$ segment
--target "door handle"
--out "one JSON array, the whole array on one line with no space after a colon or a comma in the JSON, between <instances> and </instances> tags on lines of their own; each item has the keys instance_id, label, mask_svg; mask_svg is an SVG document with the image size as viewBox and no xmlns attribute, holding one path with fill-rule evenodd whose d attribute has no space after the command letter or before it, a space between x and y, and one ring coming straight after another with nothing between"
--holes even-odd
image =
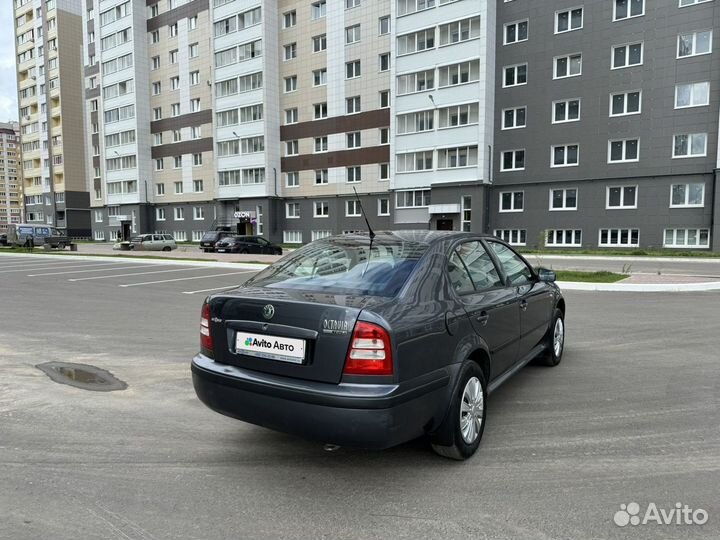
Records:
<instances>
[{"instance_id":1,"label":"door handle","mask_svg":"<svg viewBox=\"0 0 720 540\"><path fill-rule=\"evenodd\" d=\"M482 325L482 327L486 325L489 319L489 314L485 311L481 311L480 315L476 317L476 321Z\"/></svg>"},{"instance_id":2,"label":"door handle","mask_svg":"<svg viewBox=\"0 0 720 540\"><path fill-rule=\"evenodd\" d=\"M524 299L520 301L520 308L524 311L526 311L528 306L528 304L527 300Z\"/></svg>"}]
</instances>

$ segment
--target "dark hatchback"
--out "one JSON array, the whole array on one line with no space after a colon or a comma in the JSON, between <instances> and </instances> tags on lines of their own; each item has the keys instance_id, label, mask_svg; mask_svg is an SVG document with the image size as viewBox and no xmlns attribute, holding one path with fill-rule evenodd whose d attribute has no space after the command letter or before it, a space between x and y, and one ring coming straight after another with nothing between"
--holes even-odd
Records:
<instances>
[{"instance_id":1,"label":"dark hatchback","mask_svg":"<svg viewBox=\"0 0 720 540\"><path fill-rule=\"evenodd\" d=\"M251 254L259 254L282 255L282 249L281 247L271 243L262 237L256 236L227 236L218 241L215 245L215 252L221 252Z\"/></svg>"},{"instance_id":2,"label":"dark hatchback","mask_svg":"<svg viewBox=\"0 0 720 540\"><path fill-rule=\"evenodd\" d=\"M214 251L217 242L224 238L232 235L232 233L227 231L219 231L209 231L204 234L201 239L199 247L202 251L206 252L210 252Z\"/></svg>"},{"instance_id":3,"label":"dark hatchback","mask_svg":"<svg viewBox=\"0 0 720 540\"><path fill-rule=\"evenodd\" d=\"M538 273L506 244L496 238L457 232L404 231L380 233L372 240L364 235L339 236L316 241L277 261L237 289L208 297L201 310L201 351L192 361L193 382L198 397L214 411L255 424L333 444L383 449L427 434L438 454L461 460L474 454L484 431L487 395L534 358L551 367L560 363L564 346L565 302L550 270Z\"/></svg>"}]
</instances>

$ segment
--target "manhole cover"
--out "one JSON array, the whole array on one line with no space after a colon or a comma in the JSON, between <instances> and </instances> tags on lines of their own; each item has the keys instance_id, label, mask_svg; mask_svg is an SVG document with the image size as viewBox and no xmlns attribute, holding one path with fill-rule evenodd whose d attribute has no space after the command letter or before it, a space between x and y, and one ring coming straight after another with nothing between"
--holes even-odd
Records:
<instances>
[{"instance_id":1,"label":"manhole cover","mask_svg":"<svg viewBox=\"0 0 720 540\"><path fill-rule=\"evenodd\" d=\"M84 364L57 362L48 362L35 366L48 375L49 378L55 382L72 386L85 390L105 392L119 390L123 390L127 388L127 384L113 376L109 371L93 366Z\"/></svg>"}]
</instances>

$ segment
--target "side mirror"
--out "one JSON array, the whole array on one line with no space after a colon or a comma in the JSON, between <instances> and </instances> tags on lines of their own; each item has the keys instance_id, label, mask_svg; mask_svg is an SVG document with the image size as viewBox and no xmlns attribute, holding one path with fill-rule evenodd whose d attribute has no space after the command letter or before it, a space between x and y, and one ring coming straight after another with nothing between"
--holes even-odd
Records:
<instances>
[{"instance_id":1,"label":"side mirror","mask_svg":"<svg viewBox=\"0 0 720 540\"><path fill-rule=\"evenodd\" d=\"M544 282L551 283L556 281L556 275L554 271L544 268L538 268L537 273L539 282Z\"/></svg>"}]
</instances>

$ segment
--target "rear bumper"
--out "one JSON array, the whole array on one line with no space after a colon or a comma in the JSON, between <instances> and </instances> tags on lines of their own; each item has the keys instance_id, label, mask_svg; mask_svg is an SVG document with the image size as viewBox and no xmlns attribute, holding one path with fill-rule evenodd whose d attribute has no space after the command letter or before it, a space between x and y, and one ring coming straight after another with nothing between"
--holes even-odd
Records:
<instances>
[{"instance_id":1,"label":"rear bumper","mask_svg":"<svg viewBox=\"0 0 720 540\"><path fill-rule=\"evenodd\" d=\"M402 385L340 384L318 383L274 376L218 363L200 354L193 359L191 366L194 388L201 401L214 411L243 421L303 437L345 446L381 449L397 445L422 435L444 411L450 375L444 370Z\"/></svg>"}]
</instances>

